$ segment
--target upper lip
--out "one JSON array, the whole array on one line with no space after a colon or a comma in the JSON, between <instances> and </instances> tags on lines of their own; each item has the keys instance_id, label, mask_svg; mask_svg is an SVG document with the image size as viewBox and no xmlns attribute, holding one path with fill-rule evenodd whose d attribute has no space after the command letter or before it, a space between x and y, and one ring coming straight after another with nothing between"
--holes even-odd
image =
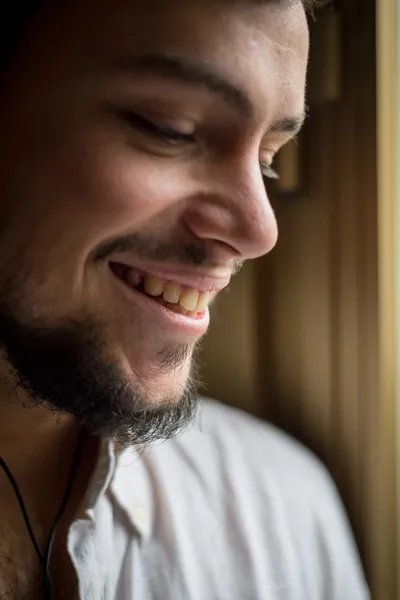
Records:
<instances>
[{"instance_id":1,"label":"upper lip","mask_svg":"<svg viewBox=\"0 0 400 600\"><path fill-rule=\"evenodd\" d=\"M220 291L229 285L232 273L226 269L210 271L195 269L182 268L177 266L163 266L146 264L124 258L113 258L110 262L134 269L147 275L151 275L160 279L177 283L188 288L192 288L202 292Z\"/></svg>"}]
</instances>

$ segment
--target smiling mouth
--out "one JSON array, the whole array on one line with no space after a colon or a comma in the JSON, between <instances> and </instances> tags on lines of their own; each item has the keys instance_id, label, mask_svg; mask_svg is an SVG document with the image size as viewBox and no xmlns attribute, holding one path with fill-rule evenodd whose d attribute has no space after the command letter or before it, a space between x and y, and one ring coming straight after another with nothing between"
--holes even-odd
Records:
<instances>
[{"instance_id":1,"label":"smiling mouth","mask_svg":"<svg viewBox=\"0 0 400 600\"><path fill-rule=\"evenodd\" d=\"M177 313L193 318L199 319L207 312L209 304L217 292L213 290L203 291L187 287L176 282L162 279L149 274L119 263L110 263L110 267L113 274L130 288L140 292L154 301Z\"/></svg>"}]
</instances>

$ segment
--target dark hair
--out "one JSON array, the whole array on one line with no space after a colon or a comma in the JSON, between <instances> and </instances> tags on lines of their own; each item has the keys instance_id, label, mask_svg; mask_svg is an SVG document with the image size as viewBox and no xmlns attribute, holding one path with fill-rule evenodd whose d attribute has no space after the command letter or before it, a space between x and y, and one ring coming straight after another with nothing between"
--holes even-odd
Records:
<instances>
[{"instance_id":1,"label":"dark hair","mask_svg":"<svg viewBox=\"0 0 400 600\"><path fill-rule=\"evenodd\" d=\"M26 26L39 6L45 0L13 0L9 5L7 11L7 17L2 19L0 23L0 65L5 63L14 49ZM318 5L323 3L325 0L301 0L306 11L311 14ZM266 0L267 2L272 0Z\"/></svg>"}]
</instances>

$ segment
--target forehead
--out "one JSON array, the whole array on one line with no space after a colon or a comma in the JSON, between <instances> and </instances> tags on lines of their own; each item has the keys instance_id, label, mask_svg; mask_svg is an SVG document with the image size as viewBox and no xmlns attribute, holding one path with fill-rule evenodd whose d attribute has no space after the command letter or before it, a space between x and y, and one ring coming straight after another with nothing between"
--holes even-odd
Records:
<instances>
[{"instance_id":1,"label":"forehead","mask_svg":"<svg viewBox=\"0 0 400 600\"><path fill-rule=\"evenodd\" d=\"M139 56L160 55L182 58L192 63L199 63L210 66L239 88L244 89L255 105L267 107L265 103L284 102L300 114L302 110L308 52L308 36L306 18L300 1L274 0L140 0L105 0L101 2L68 0L44 10L38 18L34 30L41 41L42 58L53 66L56 59L58 72L65 76L100 72Z\"/></svg>"}]
</instances>

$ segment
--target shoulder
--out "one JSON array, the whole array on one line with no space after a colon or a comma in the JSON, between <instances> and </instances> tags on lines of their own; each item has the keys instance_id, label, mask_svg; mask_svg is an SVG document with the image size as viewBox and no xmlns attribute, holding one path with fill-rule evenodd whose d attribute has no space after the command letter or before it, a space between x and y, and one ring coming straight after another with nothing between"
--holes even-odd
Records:
<instances>
[{"instance_id":1,"label":"shoulder","mask_svg":"<svg viewBox=\"0 0 400 600\"><path fill-rule=\"evenodd\" d=\"M261 574L266 564L273 565L279 581L289 573L292 586L303 590L309 599L322 598L337 600L365 600L368 596L359 560L347 518L336 489L327 470L313 454L292 438L271 425L262 422L239 410L231 408L209 399L201 399L197 417L191 426L178 438L153 446L142 453L139 460L124 462L132 465L133 494L138 494L140 476L148 493L142 501L152 508L154 524L161 519L170 519L177 529L182 528L182 540L187 536L196 540L197 550L202 547L201 523L220 540L221 546L235 544L256 558ZM126 469L123 473L125 483L129 476ZM155 495L148 490L157 490Z\"/></svg>"},{"instance_id":2,"label":"shoulder","mask_svg":"<svg viewBox=\"0 0 400 600\"><path fill-rule=\"evenodd\" d=\"M296 440L270 424L265 423L237 409L229 408L215 401L205 400L198 418L198 424L183 443L188 445L203 432L204 443L214 448L210 455L218 454L225 468L232 472L240 471L240 478L235 482L247 486L262 497L264 509L274 511L274 518L283 525L277 535L289 539L296 559L300 564L303 582L308 578L308 594L312 597L311 589L313 585L323 591L322 597L343 600L365 598L369 596L357 550L347 515L336 487L327 469L315 455Z\"/></svg>"},{"instance_id":3,"label":"shoulder","mask_svg":"<svg viewBox=\"0 0 400 600\"><path fill-rule=\"evenodd\" d=\"M131 452L127 451L119 462L131 468L136 474L140 471L146 471L159 488L179 490L180 500L200 486L207 497L224 501L229 487L230 498L242 494L245 485L247 500L257 504L271 504L301 529L307 525L306 515L318 520L326 527L330 527L332 513L337 513L340 506L339 496L327 470L311 452L284 432L241 411L207 398L201 398L196 417L188 429L177 438L156 444L140 452L140 458L133 460ZM127 469L121 471L125 479L129 478Z\"/></svg>"},{"instance_id":4,"label":"shoulder","mask_svg":"<svg viewBox=\"0 0 400 600\"><path fill-rule=\"evenodd\" d=\"M236 470L245 466L249 478L256 477L278 487L283 498L292 499L295 491L297 509L301 496L308 505L321 504L321 495L337 494L327 470L314 454L293 438L272 425L261 421L238 409L229 407L213 400L203 398L195 421L188 431L174 442L181 453L190 453L197 462L208 469L220 468ZM204 452L198 452L200 448Z\"/></svg>"}]
</instances>

